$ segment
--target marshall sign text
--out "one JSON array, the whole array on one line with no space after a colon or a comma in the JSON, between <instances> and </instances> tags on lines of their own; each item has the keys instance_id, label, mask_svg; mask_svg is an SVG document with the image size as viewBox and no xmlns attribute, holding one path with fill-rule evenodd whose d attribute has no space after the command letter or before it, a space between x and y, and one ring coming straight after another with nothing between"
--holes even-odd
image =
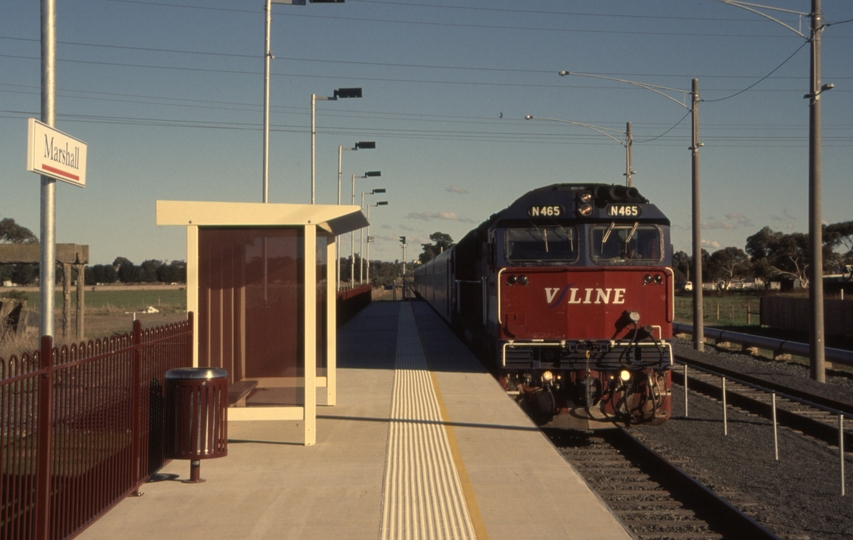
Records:
<instances>
[{"instance_id":1,"label":"marshall sign text","mask_svg":"<svg viewBox=\"0 0 853 540\"><path fill-rule=\"evenodd\" d=\"M81 187L86 187L87 144L31 118L28 121L28 143L27 170L51 177Z\"/></svg>"}]
</instances>

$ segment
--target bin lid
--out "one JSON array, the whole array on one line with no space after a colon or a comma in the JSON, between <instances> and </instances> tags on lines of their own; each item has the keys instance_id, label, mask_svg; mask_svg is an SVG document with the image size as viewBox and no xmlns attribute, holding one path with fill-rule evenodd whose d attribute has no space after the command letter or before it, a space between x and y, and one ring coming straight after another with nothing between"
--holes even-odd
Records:
<instances>
[{"instance_id":1,"label":"bin lid","mask_svg":"<svg viewBox=\"0 0 853 540\"><path fill-rule=\"evenodd\" d=\"M226 370L218 368L206 367L186 367L168 370L165 375L166 380L208 379L219 378L227 378L228 374Z\"/></svg>"}]
</instances>

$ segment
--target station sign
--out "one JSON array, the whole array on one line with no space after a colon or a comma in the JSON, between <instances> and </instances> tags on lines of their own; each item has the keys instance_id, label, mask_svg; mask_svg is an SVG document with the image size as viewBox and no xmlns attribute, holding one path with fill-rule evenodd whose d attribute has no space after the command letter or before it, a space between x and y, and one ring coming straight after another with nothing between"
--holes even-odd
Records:
<instances>
[{"instance_id":1,"label":"station sign","mask_svg":"<svg viewBox=\"0 0 853 540\"><path fill-rule=\"evenodd\" d=\"M28 121L28 141L27 170L84 188L86 184L87 144L30 117Z\"/></svg>"}]
</instances>

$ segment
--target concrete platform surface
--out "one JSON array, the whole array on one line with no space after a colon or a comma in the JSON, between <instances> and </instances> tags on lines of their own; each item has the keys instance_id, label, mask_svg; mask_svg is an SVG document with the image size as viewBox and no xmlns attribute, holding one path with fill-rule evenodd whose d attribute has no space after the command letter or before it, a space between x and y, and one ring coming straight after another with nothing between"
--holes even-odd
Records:
<instances>
[{"instance_id":1,"label":"concrete platform surface","mask_svg":"<svg viewBox=\"0 0 853 540\"><path fill-rule=\"evenodd\" d=\"M603 503L445 325L425 304L416 302L376 302L339 330L338 406L318 409L316 446L301 446L298 422L230 422L228 457L201 461L202 484L182 484L189 476L189 461L173 461L143 488L144 496L125 499L77 538L88 540L138 539L263 538L323 539L470 538L489 539L626 539L631 537Z\"/></svg>"}]
</instances>

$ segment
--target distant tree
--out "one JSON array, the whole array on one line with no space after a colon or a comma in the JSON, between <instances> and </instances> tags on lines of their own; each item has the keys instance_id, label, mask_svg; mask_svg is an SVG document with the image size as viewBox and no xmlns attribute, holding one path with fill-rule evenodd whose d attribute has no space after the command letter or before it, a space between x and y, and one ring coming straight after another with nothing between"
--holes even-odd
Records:
<instances>
[{"instance_id":1,"label":"distant tree","mask_svg":"<svg viewBox=\"0 0 853 540\"><path fill-rule=\"evenodd\" d=\"M709 281L722 282L724 289L728 289L728 286L737 278L747 277L751 269L749 257L744 251L739 248L733 247L727 247L711 254L708 261Z\"/></svg>"},{"instance_id":2,"label":"distant tree","mask_svg":"<svg viewBox=\"0 0 853 540\"><path fill-rule=\"evenodd\" d=\"M423 251L419 256L420 263L428 263L445 250L453 246L453 242L451 236L447 233L436 232L430 235L430 239L434 242L431 244L422 244Z\"/></svg>"},{"instance_id":3,"label":"distant tree","mask_svg":"<svg viewBox=\"0 0 853 540\"><path fill-rule=\"evenodd\" d=\"M828 225L824 229L824 233L823 238L825 243L831 247L833 251L837 253L838 257L836 262L839 266L853 264L853 221L848 221Z\"/></svg>"},{"instance_id":4,"label":"distant tree","mask_svg":"<svg viewBox=\"0 0 853 540\"><path fill-rule=\"evenodd\" d=\"M175 260L168 264L163 263L157 270L157 280L163 283L186 283L186 265L185 261L179 261Z\"/></svg>"},{"instance_id":5,"label":"distant tree","mask_svg":"<svg viewBox=\"0 0 853 540\"><path fill-rule=\"evenodd\" d=\"M764 227L754 235L747 238L746 251L750 256L756 276L770 279L785 277L798 279L805 287L808 283L809 240L808 235L801 233L795 233L787 234L774 231L768 227ZM825 249L831 256L831 248Z\"/></svg>"},{"instance_id":6,"label":"distant tree","mask_svg":"<svg viewBox=\"0 0 853 540\"><path fill-rule=\"evenodd\" d=\"M380 286L391 285L399 278L402 273L402 264L396 262L371 261L370 276L370 281L373 286Z\"/></svg>"},{"instance_id":7,"label":"distant tree","mask_svg":"<svg viewBox=\"0 0 853 540\"><path fill-rule=\"evenodd\" d=\"M140 266L140 281L146 283L152 283L158 281L157 273L158 273L159 268L165 264L159 260L151 259L143 262Z\"/></svg>"},{"instance_id":8,"label":"distant tree","mask_svg":"<svg viewBox=\"0 0 853 540\"><path fill-rule=\"evenodd\" d=\"M27 228L16 224L15 220L11 218L3 218L0 222L0 243L10 243L21 244L38 243L38 238Z\"/></svg>"},{"instance_id":9,"label":"distant tree","mask_svg":"<svg viewBox=\"0 0 853 540\"><path fill-rule=\"evenodd\" d=\"M141 269L133 264L129 259L122 257L118 257L113 261L113 266L117 273L119 280L123 283L137 283L141 281Z\"/></svg>"},{"instance_id":10,"label":"distant tree","mask_svg":"<svg viewBox=\"0 0 853 540\"><path fill-rule=\"evenodd\" d=\"M823 241L835 247L840 246L847 252L853 251L853 221L841 222L828 225L824 228L823 235Z\"/></svg>"},{"instance_id":11,"label":"distant tree","mask_svg":"<svg viewBox=\"0 0 853 540\"><path fill-rule=\"evenodd\" d=\"M101 283L115 283L118 279L118 275L113 265L102 265L87 266L85 270L85 283L88 285L95 285Z\"/></svg>"},{"instance_id":12,"label":"distant tree","mask_svg":"<svg viewBox=\"0 0 853 540\"><path fill-rule=\"evenodd\" d=\"M681 282L690 281L692 262L691 256L682 251L678 251L673 254L672 263L676 281Z\"/></svg>"},{"instance_id":13,"label":"distant tree","mask_svg":"<svg viewBox=\"0 0 853 540\"><path fill-rule=\"evenodd\" d=\"M11 278L14 283L21 285L30 285L36 283L39 273L39 267L35 264L19 264L13 266Z\"/></svg>"}]
</instances>

